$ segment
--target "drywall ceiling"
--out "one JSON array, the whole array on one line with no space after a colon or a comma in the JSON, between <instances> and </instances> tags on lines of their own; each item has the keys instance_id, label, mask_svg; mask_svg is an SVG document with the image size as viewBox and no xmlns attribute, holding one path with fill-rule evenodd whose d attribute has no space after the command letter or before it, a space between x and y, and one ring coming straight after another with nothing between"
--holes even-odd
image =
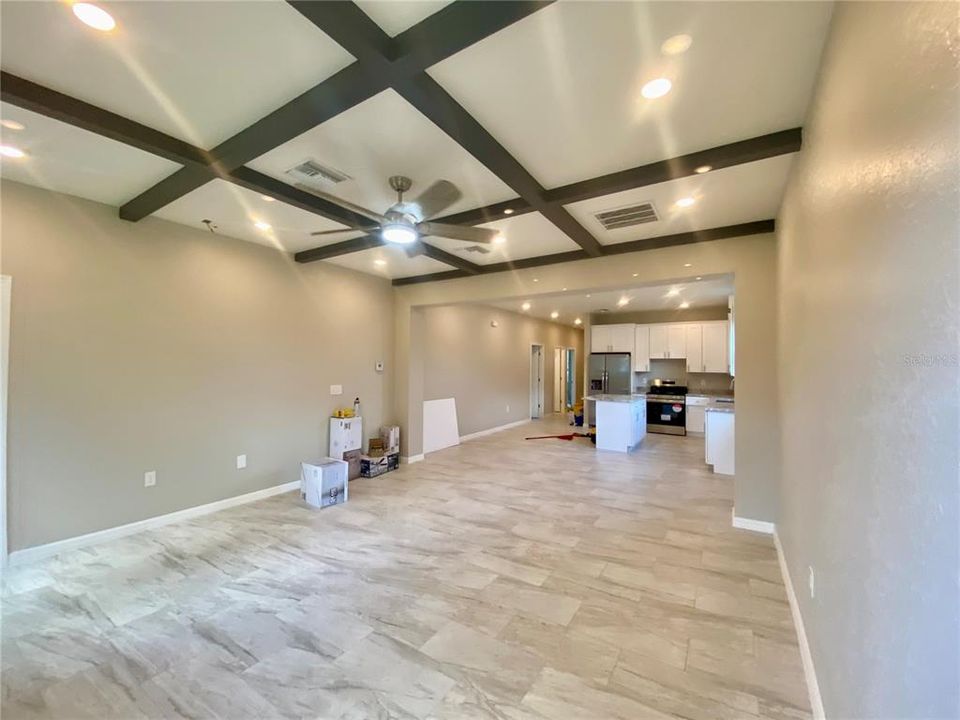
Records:
<instances>
[{"instance_id":1,"label":"drywall ceiling","mask_svg":"<svg viewBox=\"0 0 960 720\"><path fill-rule=\"evenodd\" d=\"M148 198L144 210L122 214L133 221L150 214L199 228L209 218L226 237L272 245L289 253L327 246L328 253L353 252L325 260L393 278L448 271L500 271L515 261L540 262L560 253L600 255L620 244L732 227L754 232L743 224L774 219L800 133L789 144L763 140L760 155L726 149L727 144L797 129L803 121L831 11L829 2L758 3L564 2L546 5L365 1L356 6L274 2L100 2L117 20L117 29L103 34L78 22L67 3L1 3L2 71L43 87L14 92L6 81L2 115L25 125L21 132L3 131L3 141L28 151L26 158L0 160L0 175L125 208L131 200ZM441 214L500 230L505 242L478 253L469 243L429 237L448 262L389 251L386 265L370 265L378 256L349 234L313 237L310 232L335 229L356 221L315 202L297 202L287 169L309 157L350 177L324 189L335 197L382 213L394 199L386 178L403 173L415 181L409 199L441 177L457 184L464 196ZM661 217L657 222L607 232L597 224L596 211L652 200ZM728 160L704 175L693 175L672 157L713 149ZM667 169L614 183L600 176L659 161ZM672 92L652 101L639 93L644 82L660 75L673 80ZM120 116L106 119L61 100L35 99L45 88ZM692 44L684 54L668 55L661 44L678 33L690 34ZM601 179L588 193L567 195L561 185ZM129 135L110 133L126 120L142 124ZM138 141L153 129L171 137L159 143ZM697 203L681 212L672 203L689 195ZM262 201L264 182L273 183L275 202ZM296 106L275 123L271 112ZM169 140L189 142L170 154Z\"/></svg>"}]
</instances>

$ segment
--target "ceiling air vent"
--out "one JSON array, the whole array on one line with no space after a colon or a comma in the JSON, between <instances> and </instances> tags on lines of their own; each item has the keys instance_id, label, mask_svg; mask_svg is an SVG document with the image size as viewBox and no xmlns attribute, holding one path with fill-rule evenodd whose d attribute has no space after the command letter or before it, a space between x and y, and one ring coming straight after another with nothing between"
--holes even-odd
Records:
<instances>
[{"instance_id":1,"label":"ceiling air vent","mask_svg":"<svg viewBox=\"0 0 960 720\"><path fill-rule=\"evenodd\" d=\"M645 223L656 222L659 218L655 208L650 201L628 206L599 212L594 215L606 230L610 230L628 227Z\"/></svg>"},{"instance_id":2,"label":"ceiling air vent","mask_svg":"<svg viewBox=\"0 0 960 720\"><path fill-rule=\"evenodd\" d=\"M339 171L322 165L313 160L307 159L296 166L286 171L286 174L305 182L315 184L337 184L352 178L344 173Z\"/></svg>"}]
</instances>

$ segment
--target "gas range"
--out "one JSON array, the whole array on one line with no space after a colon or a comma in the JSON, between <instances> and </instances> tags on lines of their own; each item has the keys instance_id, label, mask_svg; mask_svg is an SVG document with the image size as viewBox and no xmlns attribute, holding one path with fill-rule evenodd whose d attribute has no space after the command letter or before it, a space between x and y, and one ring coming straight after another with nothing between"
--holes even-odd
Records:
<instances>
[{"instance_id":1,"label":"gas range","mask_svg":"<svg viewBox=\"0 0 960 720\"><path fill-rule=\"evenodd\" d=\"M647 393L647 399L679 402L685 404L685 397L687 393L687 387L680 385L662 385L658 386L651 386Z\"/></svg>"},{"instance_id":2,"label":"gas range","mask_svg":"<svg viewBox=\"0 0 960 720\"><path fill-rule=\"evenodd\" d=\"M686 417L685 410L687 387L673 384L652 385L647 394L647 432L654 433L682 435L686 435Z\"/></svg>"}]
</instances>

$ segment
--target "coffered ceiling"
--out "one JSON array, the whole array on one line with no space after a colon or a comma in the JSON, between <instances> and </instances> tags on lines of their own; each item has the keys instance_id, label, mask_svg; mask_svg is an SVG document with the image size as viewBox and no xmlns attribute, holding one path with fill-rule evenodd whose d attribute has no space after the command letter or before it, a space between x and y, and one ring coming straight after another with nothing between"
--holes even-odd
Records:
<instances>
[{"instance_id":1,"label":"coffered ceiling","mask_svg":"<svg viewBox=\"0 0 960 720\"><path fill-rule=\"evenodd\" d=\"M26 158L1 160L3 177L111 204L132 223L151 215L205 230L209 219L222 236L274 246L302 261L325 261L407 282L470 275L643 248L645 243L676 244L771 230L795 151L831 13L829 3L499 2L241 2L147 1L99 3L118 23L109 33L80 24L67 2L0 3L2 117L24 125L21 131L2 130L2 142L26 151ZM431 235L414 253L383 245L369 220L337 204L341 200L382 213L397 199L386 179L400 173L413 179L410 198L441 177L458 185L463 197L442 212L447 223L496 228L504 242L483 246ZM308 159L348 176L341 182L317 186L330 200L295 187L288 170ZM597 212L650 202L658 215L654 222L606 231L595 218ZM642 97L642 85L657 76L672 80L672 91L656 100ZM682 55L664 52L663 42L681 33L693 41ZM365 224L365 231L316 237L309 233ZM695 200L688 208L675 205L681 197Z\"/></svg>"}]
</instances>

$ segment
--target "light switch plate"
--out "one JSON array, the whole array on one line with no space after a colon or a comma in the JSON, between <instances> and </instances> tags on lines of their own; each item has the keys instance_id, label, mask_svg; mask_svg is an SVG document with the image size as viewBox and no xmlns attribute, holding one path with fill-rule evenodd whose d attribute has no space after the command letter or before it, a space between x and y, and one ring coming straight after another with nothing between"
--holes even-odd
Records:
<instances>
[{"instance_id":1,"label":"light switch plate","mask_svg":"<svg viewBox=\"0 0 960 720\"><path fill-rule=\"evenodd\" d=\"M384 368L384 364L382 361L378 361L375 365L375 369L377 373L383 372Z\"/></svg>"},{"instance_id":2,"label":"light switch plate","mask_svg":"<svg viewBox=\"0 0 960 720\"><path fill-rule=\"evenodd\" d=\"M156 471L149 471L144 474L144 487L152 487L156 485Z\"/></svg>"},{"instance_id":3,"label":"light switch plate","mask_svg":"<svg viewBox=\"0 0 960 720\"><path fill-rule=\"evenodd\" d=\"M236 461L236 465L237 469L245 469L247 465L247 456L244 454L237 456Z\"/></svg>"},{"instance_id":4,"label":"light switch plate","mask_svg":"<svg viewBox=\"0 0 960 720\"><path fill-rule=\"evenodd\" d=\"M337 384L335 385L330 385L330 395L343 395L343 389L341 384Z\"/></svg>"}]
</instances>

